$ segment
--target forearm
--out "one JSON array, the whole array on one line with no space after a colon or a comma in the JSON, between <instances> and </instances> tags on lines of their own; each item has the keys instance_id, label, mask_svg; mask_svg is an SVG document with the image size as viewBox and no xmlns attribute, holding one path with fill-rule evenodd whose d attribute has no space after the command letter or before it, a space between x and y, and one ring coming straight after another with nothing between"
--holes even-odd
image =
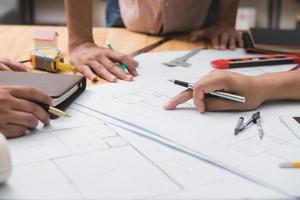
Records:
<instances>
[{"instance_id":1,"label":"forearm","mask_svg":"<svg viewBox=\"0 0 300 200\"><path fill-rule=\"evenodd\" d=\"M69 41L69 50L83 43L88 42L93 42L93 33L92 28L93 30L92 13L92 1L90 0L65 0L65 6L67 18L68 31Z\"/></svg>"},{"instance_id":2,"label":"forearm","mask_svg":"<svg viewBox=\"0 0 300 200\"><path fill-rule=\"evenodd\" d=\"M228 24L234 27L235 26L237 11L239 3L239 0L221 0L219 1L218 2L218 7L216 19L216 24Z\"/></svg>"},{"instance_id":3,"label":"forearm","mask_svg":"<svg viewBox=\"0 0 300 200\"><path fill-rule=\"evenodd\" d=\"M300 100L300 70L296 70L296 71L283 72L275 73L269 73L261 76L261 77L266 85L266 96L265 101L272 100L278 100L282 99L289 100Z\"/></svg>"}]
</instances>

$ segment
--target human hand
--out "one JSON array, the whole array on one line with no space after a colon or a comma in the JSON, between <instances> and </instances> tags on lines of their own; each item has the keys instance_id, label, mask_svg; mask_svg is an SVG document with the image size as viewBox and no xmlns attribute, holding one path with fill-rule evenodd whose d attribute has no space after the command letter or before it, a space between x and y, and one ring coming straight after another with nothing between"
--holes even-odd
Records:
<instances>
[{"instance_id":1,"label":"human hand","mask_svg":"<svg viewBox=\"0 0 300 200\"><path fill-rule=\"evenodd\" d=\"M49 125L50 119L48 113L35 103L33 101L44 103L52 105L52 99L46 94L36 89L28 87L18 86L0 86L0 131L8 138L18 137L24 135L27 128L36 128L39 120L46 125Z\"/></svg>"},{"instance_id":2,"label":"human hand","mask_svg":"<svg viewBox=\"0 0 300 200\"><path fill-rule=\"evenodd\" d=\"M180 104L184 103L192 98L196 107L198 111L202 113L206 111L215 111L238 110L250 110L254 109L258 107L267 99L268 85L266 80L261 76L252 77L233 72L223 71L213 71L206 76L195 84L193 91L188 89L180 93L169 101L164 107L167 110L171 110L176 108ZM232 93L240 95L246 97L246 103L238 103L218 98L205 98L204 94L208 94L213 91L223 91Z\"/></svg>"},{"instance_id":3,"label":"human hand","mask_svg":"<svg viewBox=\"0 0 300 200\"><path fill-rule=\"evenodd\" d=\"M8 59L4 58L0 58L0 71L30 71L25 65L13 60Z\"/></svg>"},{"instance_id":4,"label":"human hand","mask_svg":"<svg viewBox=\"0 0 300 200\"><path fill-rule=\"evenodd\" d=\"M231 50L233 50L237 47L243 47L243 41L241 36L235 29L232 25L226 24L217 24L210 27L204 28L200 30L195 31L191 33L191 41L195 41L201 39L209 39L212 44L212 47L215 49L225 50L227 48Z\"/></svg>"},{"instance_id":5,"label":"human hand","mask_svg":"<svg viewBox=\"0 0 300 200\"><path fill-rule=\"evenodd\" d=\"M107 48L100 47L95 44L91 42L81 44L70 50L70 61L75 65L77 70L85 75L89 79L93 81L97 81L97 76L101 77L110 82L116 82L117 78L128 81L132 81L134 76L137 76L137 72L136 69L139 63L132 58L124 54L119 53L111 50ZM128 74L122 71L122 70L117 63L121 63L126 65L129 73Z\"/></svg>"}]
</instances>

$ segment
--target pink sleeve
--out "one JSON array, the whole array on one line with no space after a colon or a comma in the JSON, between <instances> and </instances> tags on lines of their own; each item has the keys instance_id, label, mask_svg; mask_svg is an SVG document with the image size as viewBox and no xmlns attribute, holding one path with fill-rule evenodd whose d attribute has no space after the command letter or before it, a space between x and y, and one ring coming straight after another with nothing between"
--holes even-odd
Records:
<instances>
[{"instance_id":1,"label":"pink sleeve","mask_svg":"<svg viewBox=\"0 0 300 200\"><path fill-rule=\"evenodd\" d=\"M127 29L132 30L130 31L153 33L158 33L160 29L162 21L161 16L160 1L158 0L121 0L119 1L120 5L121 15L125 25Z\"/></svg>"}]
</instances>

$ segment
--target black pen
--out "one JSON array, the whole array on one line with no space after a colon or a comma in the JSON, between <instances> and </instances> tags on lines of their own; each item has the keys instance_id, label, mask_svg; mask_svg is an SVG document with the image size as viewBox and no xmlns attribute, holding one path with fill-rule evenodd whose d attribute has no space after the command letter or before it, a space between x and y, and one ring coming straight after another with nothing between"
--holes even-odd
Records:
<instances>
[{"instance_id":1,"label":"black pen","mask_svg":"<svg viewBox=\"0 0 300 200\"><path fill-rule=\"evenodd\" d=\"M54 115L62 117L70 117L70 115L63 111L54 107L50 106L50 105L39 102L33 102L37 104L43 109L47 112Z\"/></svg>"},{"instance_id":2,"label":"black pen","mask_svg":"<svg viewBox=\"0 0 300 200\"><path fill-rule=\"evenodd\" d=\"M217 91L213 91L215 92L209 92L209 94L217 97L224 98L224 99L240 103L244 103L246 102L246 98L242 96L237 95L225 92ZM192 90L194 89L194 84L178 80L169 80L169 81L174 83L174 84L182 86Z\"/></svg>"}]
</instances>

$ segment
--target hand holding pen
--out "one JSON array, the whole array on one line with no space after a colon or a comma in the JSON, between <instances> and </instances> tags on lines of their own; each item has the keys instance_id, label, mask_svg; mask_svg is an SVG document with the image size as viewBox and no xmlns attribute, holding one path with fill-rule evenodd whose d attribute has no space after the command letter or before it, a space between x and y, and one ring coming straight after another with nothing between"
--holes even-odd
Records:
<instances>
[{"instance_id":1,"label":"hand holding pen","mask_svg":"<svg viewBox=\"0 0 300 200\"><path fill-rule=\"evenodd\" d=\"M257 108L263 101L265 101L264 97L267 90L265 87L264 80L260 77L253 77L227 71L213 71L200 80L194 84L192 89L188 89L180 93L169 101L164 107L166 110L170 110L175 109L178 105L182 104L191 99L192 99L198 111L202 113L206 111L214 111L237 110L249 110ZM221 96L217 94L221 92Z\"/></svg>"}]
</instances>

